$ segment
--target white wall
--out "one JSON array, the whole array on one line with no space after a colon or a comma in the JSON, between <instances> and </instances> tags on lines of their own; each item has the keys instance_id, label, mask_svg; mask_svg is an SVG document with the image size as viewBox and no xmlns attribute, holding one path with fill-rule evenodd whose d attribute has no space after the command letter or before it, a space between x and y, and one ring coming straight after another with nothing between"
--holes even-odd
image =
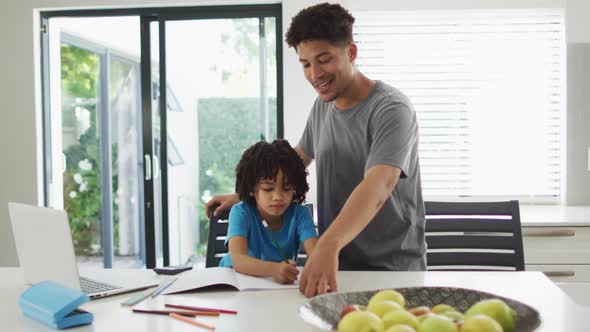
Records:
<instances>
[{"instance_id":1,"label":"white wall","mask_svg":"<svg viewBox=\"0 0 590 332\"><path fill-rule=\"evenodd\" d=\"M47 8L72 9L87 8L128 7L172 5L172 3L143 0L71 0L67 1L39 0L22 1L14 0L0 2L1 19L0 24L0 39L2 43L0 54L0 169L0 266L16 266L17 262L8 216L7 201L16 201L37 204L42 202L42 181L39 167L41 152L38 148L39 106L40 97L37 77L39 44L36 10ZM411 0L402 1L380 0L349 0L339 2L351 9L425 9L551 7L567 6L567 32L568 44L576 43L573 53L590 42L590 24L583 14L590 12L590 6L586 0L529 0ZM293 144L297 143L305 123L315 93L305 81L293 50L284 47L284 98L285 137ZM581 203L590 204L589 191L590 173L580 167L567 172L575 181L568 181L568 196L573 185L575 195ZM577 94L574 101L567 103L577 105L575 111L578 120L568 124L572 132L585 132L584 123L590 123L590 112L586 105L590 104L589 92ZM574 136L568 144L568 162L578 165L586 162L586 156L579 152L590 146L590 137L582 135L580 139ZM283 5L283 33L288 27L292 16L308 5L320 1L298 0L284 0ZM182 5L263 3L276 1L198 1L176 0L175 4ZM569 86L588 90L590 78L580 75L573 81L568 81Z\"/></svg>"}]
</instances>

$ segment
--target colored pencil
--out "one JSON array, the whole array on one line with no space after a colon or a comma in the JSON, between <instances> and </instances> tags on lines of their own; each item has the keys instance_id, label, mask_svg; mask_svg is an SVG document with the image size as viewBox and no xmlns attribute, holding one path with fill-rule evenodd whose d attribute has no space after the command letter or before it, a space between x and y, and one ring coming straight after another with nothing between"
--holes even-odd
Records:
<instances>
[{"instance_id":1,"label":"colored pencil","mask_svg":"<svg viewBox=\"0 0 590 332\"><path fill-rule=\"evenodd\" d=\"M203 328L210 330L214 330L216 328L215 327L198 321L184 316L173 313L168 314L170 317L187 323Z\"/></svg>"},{"instance_id":2,"label":"colored pencil","mask_svg":"<svg viewBox=\"0 0 590 332\"><path fill-rule=\"evenodd\" d=\"M264 220L262 220L263 225L267 231L270 236L273 243L273 244L283 259L284 262L289 263L289 260L281 248L279 244L276 240L272 232L269 227L268 223Z\"/></svg>"},{"instance_id":3,"label":"colored pencil","mask_svg":"<svg viewBox=\"0 0 590 332\"><path fill-rule=\"evenodd\" d=\"M175 278L168 280L165 284L161 285L151 296L153 298L157 296L167 288L178 279L176 278Z\"/></svg>"},{"instance_id":4,"label":"colored pencil","mask_svg":"<svg viewBox=\"0 0 590 332\"><path fill-rule=\"evenodd\" d=\"M133 296L127 299L123 302L120 304L123 306L132 306L138 303L151 296L158 288L154 288L140 293Z\"/></svg>"},{"instance_id":5,"label":"colored pencil","mask_svg":"<svg viewBox=\"0 0 590 332\"><path fill-rule=\"evenodd\" d=\"M189 310L198 311L203 311L216 312L228 314L237 314L237 311L221 309L210 308L180 305L170 304L165 304L166 307Z\"/></svg>"},{"instance_id":6,"label":"colored pencil","mask_svg":"<svg viewBox=\"0 0 590 332\"><path fill-rule=\"evenodd\" d=\"M205 311L193 311L171 310L156 310L136 309L132 309L133 312L140 313L153 314L168 315L171 313L173 313L185 316L193 316L191 317L200 316L219 316L219 312Z\"/></svg>"}]
</instances>

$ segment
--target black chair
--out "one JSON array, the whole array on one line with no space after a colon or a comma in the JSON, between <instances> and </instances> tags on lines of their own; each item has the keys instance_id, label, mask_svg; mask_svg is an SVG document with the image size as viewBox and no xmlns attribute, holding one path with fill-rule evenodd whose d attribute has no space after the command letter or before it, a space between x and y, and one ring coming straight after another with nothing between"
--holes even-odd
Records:
<instances>
[{"instance_id":1,"label":"black chair","mask_svg":"<svg viewBox=\"0 0 590 332\"><path fill-rule=\"evenodd\" d=\"M212 267L219 266L219 263L222 258L228 251L224 244L228 229L229 210L221 212L219 216L215 216L211 214L209 225L206 260L206 267ZM210 209L213 211L219 206L217 205Z\"/></svg>"},{"instance_id":2,"label":"black chair","mask_svg":"<svg viewBox=\"0 0 590 332\"><path fill-rule=\"evenodd\" d=\"M228 229L229 210L221 212L219 216L211 216L209 226L207 249L206 260L206 267L213 267L218 266L220 261L228 252L228 250L224 244ZM297 265L303 266L305 264L307 257L302 247L297 258ZM313 205L311 204L304 205L308 208L313 216ZM214 206L211 210L215 210L218 206Z\"/></svg>"},{"instance_id":3,"label":"black chair","mask_svg":"<svg viewBox=\"0 0 590 332\"><path fill-rule=\"evenodd\" d=\"M498 202L425 202L426 223L427 265L428 270L508 270L525 271L524 261L523 245L519 210L519 202L514 200Z\"/></svg>"}]
</instances>

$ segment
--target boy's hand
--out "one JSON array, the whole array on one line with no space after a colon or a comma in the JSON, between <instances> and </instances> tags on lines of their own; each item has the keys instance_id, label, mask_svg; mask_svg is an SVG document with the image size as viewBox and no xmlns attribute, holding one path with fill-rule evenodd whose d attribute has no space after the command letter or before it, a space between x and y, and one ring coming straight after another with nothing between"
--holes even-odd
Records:
<instances>
[{"instance_id":1,"label":"boy's hand","mask_svg":"<svg viewBox=\"0 0 590 332\"><path fill-rule=\"evenodd\" d=\"M290 284L296 281L299 271L296 267L296 263L289 259L288 263L286 262L277 263L275 271L273 275L273 279L278 283L283 284Z\"/></svg>"}]
</instances>

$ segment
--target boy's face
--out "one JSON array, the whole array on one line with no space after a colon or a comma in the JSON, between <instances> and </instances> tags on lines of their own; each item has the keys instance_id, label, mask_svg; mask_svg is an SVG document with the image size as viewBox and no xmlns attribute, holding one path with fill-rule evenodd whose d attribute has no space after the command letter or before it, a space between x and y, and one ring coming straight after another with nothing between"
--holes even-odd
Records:
<instances>
[{"instance_id":1,"label":"boy's face","mask_svg":"<svg viewBox=\"0 0 590 332\"><path fill-rule=\"evenodd\" d=\"M276 176L276 179L265 179L259 180L255 187L253 194L255 197L258 210L262 218L268 221L268 219L276 219L282 216L291 203L295 193L294 189L290 186L286 185L284 176L282 170L279 169Z\"/></svg>"},{"instance_id":2,"label":"boy's face","mask_svg":"<svg viewBox=\"0 0 590 332\"><path fill-rule=\"evenodd\" d=\"M322 101L327 102L333 101L339 98L346 98L346 89L352 81L354 72L354 68L353 63L356 57L356 45L353 43L349 43L343 46L334 45L327 41L322 40L302 41L297 47L298 54L300 63L302 64L305 77L312 85L318 94Z\"/></svg>"}]
</instances>

